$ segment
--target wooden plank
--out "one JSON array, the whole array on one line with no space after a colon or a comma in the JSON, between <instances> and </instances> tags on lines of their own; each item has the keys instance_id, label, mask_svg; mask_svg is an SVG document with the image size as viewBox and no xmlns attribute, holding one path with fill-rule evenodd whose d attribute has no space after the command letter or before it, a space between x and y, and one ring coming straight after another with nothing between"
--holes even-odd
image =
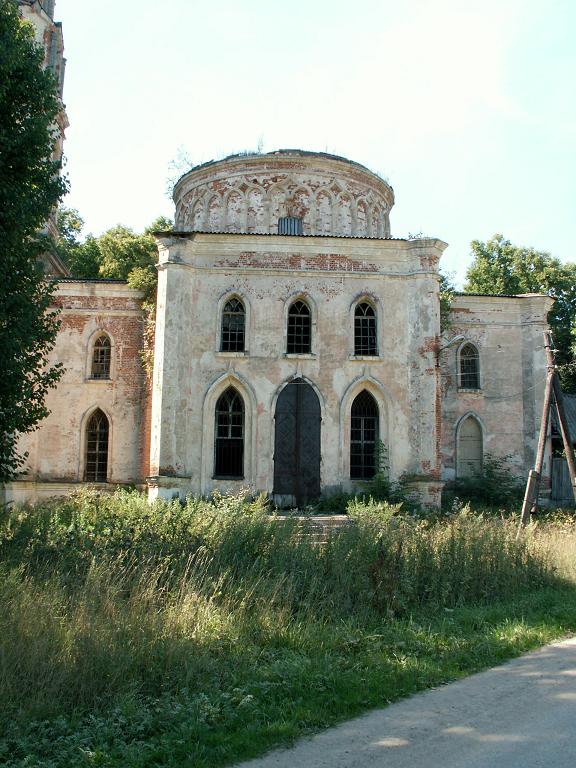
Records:
<instances>
[{"instance_id":1,"label":"wooden plank","mask_svg":"<svg viewBox=\"0 0 576 768\"><path fill-rule=\"evenodd\" d=\"M551 478L552 484L552 489L551 498L556 504L564 506L573 506L574 502L568 465L565 458L555 456L552 460L552 474Z\"/></svg>"}]
</instances>

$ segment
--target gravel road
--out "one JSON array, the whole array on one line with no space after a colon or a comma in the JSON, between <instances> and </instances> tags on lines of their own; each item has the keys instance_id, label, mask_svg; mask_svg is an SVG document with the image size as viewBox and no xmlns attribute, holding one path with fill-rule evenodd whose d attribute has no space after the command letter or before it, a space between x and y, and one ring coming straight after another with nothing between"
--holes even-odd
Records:
<instances>
[{"instance_id":1,"label":"gravel road","mask_svg":"<svg viewBox=\"0 0 576 768\"><path fill-rule=\"evenodd\" d=\"M439 688L428 691L347 722L312 738L300 741L293 748L275 751L262 758L243 763L238 768L434 768L574 768L576 764L576 638L550 645L506 664Z\"/></svg>"}]
</instances>

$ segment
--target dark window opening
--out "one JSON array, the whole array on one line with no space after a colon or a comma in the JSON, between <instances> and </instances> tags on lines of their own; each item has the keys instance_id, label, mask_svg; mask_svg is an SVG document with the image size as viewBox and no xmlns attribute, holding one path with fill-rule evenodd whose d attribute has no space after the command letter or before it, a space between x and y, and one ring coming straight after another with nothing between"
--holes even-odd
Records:
<instances>
[{"instance_id":1,"label":"dark window opening","mask_svg":"<svg viewBox=\"0 0 576 768\"><path fill-rule=\"evenodd\" d=\"M245 311L244 306L239 299L233 298L226 303L223 310L222 318L221 341L221 351L228 352L237 352L244 351L245 345Z\"/></svg>"},{"instance_id":2,"label":"dark window opening","mask_svg":"<svg viewBox=\"0 0 576 768\"><path fill-rule=\"evenodd\" d=\"M362 302L356 306L355 310L354 325L354 355L360 355L373 356L377 355L376 328L376 315L373 307L368 302Z\"/></svg>"},{"instance_id":3,"label":"dark window opening","mask_svg":"<svg viewBox=\"0 0 576 768\"><path fill-rule=\"evenodd\" d=\"M310 353L311 349L311 316L309 307L304 301L296 301L290 306L288 314L287 343L287 353L292 354L303 354Z\"/></svg>"},{"instance_id":4,"label":"dark window opening","mask_svg":"<svg viewBox=\"0 0 576 768\"><path fill-rule=\"evenodd\" d=\"M354 479L370 479L377 473L378 417L378 406L373 396L364 389L354 400L351 411L350 462L350 476Z\"/></svg>"},{"instance_id":5,"label":"dark window opening","mask_svg":"<svg viewBox=\"0 0 576 768\"><path fill-rule=\"evenodd\" d=\"M460 387L466 389L480 389L479 370L479 357L478 350L471 344L467 344L460 350Z\"/></svg>"},{"instance_id":6,"label":"dark window opening","mask_svg":"<svg viewBox=\"0 0 576 768\"><path fill-rule=\"evenodd\" d=\"M91 378L96 379L108 379L110 376L111 352L111 346L110 339L105 335L101 335L95 341L93 349L91 371Z\"/></svg>"},{"instance_id":7,"label":"dark window opening","mask_svg":"<svg viewBox=\"0 0 576 768\"><path fill-rule=\"evenodd\" d=\"M109 435L109 423L105 414L98 408L92 415L89 420L86 429L86 455L85 480L89 482L107 482L108 449Z\"/></svg>"},{"instance_id":8,"label":"dark window opening","mask_svg":"<svg viewBox=\"0 0 576 768\"><path fill-rule=\"evenodd\" d=\"M233 387L229 387L219 398L216 405L215 424L215 476L220 478L241 479L244 474L244 408L242 398Z\"/></svg>"}]
</instances>

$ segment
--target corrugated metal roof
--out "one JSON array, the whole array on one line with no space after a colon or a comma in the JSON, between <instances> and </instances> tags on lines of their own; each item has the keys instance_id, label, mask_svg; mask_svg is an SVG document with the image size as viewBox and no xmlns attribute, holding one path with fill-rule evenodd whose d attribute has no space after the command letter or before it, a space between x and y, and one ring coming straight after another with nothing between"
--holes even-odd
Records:
<instances>
[{"instance_id":1,"label":"corrugated metal roof","mask_svg":"<svg viewBox=\"0 0 576 768\"><path fill-rule=\"evenodd\" d=\"M533 294L529 296L525 295L502 294L488 293L457 292L453 292L455 296L459 296L466 297L470 296L475 297L481 297L504 298L512 298L516 299L529 298L533 297L535 295L547 295L545 294Z\"/></svg>"},{"instance_id":2,"label":"corrugated metal roof","mask_svg":"<svg viewBox=\"0 0 576 768\"><path fill-rule=\"evenodd\" d=\"M576 444L576 395L573 395L564 393L564 397L563 398L566 417L571 437L573 443ZM552 407L552 429L555 434L560 435L560 431L556 409Z\"/></svg>"},{"instance_id":3,"label":"corrugated metal roof","mask_svg":"<svg viewBox=\"0 0 576 768\"><path fill-rule=\"evenodd\" d=\"M194 234L212 234L234 236L241 235L241 236L286 237L295 237L295 235L290 235L280 234L276 232L268 233L257 233L199 230L170 230L168 231L158 231L152 232L153 235L162 236L172 236L187 237ZM400 241L404 242L414 240L406 238L382 237L346 235L316 234L304 234L297 237L310 238L318 237L323 238L352 239L365 240ZM432 237L421 238L421 239L440 240L440 238Z\"/></svg>"}]
</instances>

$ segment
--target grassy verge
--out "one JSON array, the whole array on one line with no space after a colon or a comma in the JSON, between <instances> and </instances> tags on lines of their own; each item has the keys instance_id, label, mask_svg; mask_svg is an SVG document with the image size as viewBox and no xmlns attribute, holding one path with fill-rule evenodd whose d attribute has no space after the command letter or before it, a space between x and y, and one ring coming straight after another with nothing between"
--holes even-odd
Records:
<instances>
[{"instance_id":1,"label":"grassy verge","mask_svg":"<svg viewBox=\"0 0 576 768\"><path fill-rule=\"evenodd\" d=\"M572 572L576 543L571 521L546 524L516 543L514 526L506 521L482 519L465 512L439 524L399 519L386 507L356 509L357 524L334 536L324 547L314 546L292 522L272 523L259 503L248 505L232 499L148 508L137 495L106 499L86 495L66 503L6 514L1 527L2 563L0 574L0 762L10 766L217 766L259 754L267 749L402 696L479 670L576 630L576 596Z\"/></svg>"}]
</instances>

